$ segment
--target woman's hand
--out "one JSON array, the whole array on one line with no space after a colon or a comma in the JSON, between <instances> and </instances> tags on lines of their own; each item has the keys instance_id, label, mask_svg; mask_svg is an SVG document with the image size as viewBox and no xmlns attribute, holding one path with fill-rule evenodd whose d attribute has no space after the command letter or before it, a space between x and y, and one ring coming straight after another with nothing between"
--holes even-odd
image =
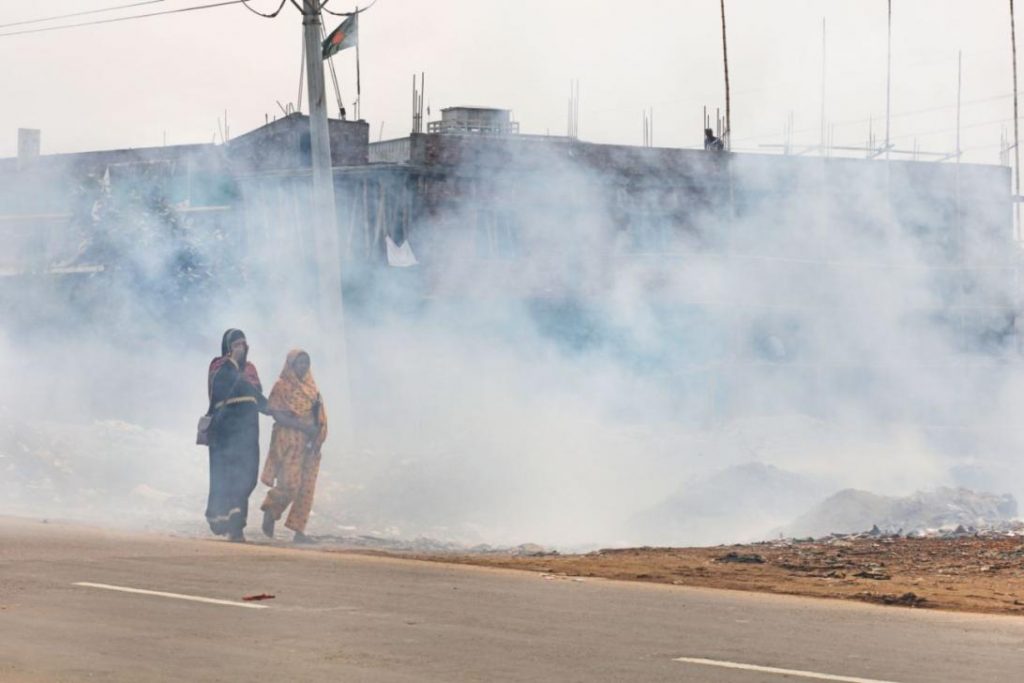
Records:
<instances>
[{"instance_id":1,"label":"woman's hand","mask_svg":"<svg viewBox=\"0 0 1024 683\"><path fill-rule=\"evenodd\" d=\"M304 422L295 415L293 411L289 410L272 410L270 413L276 423L286 428L294 429L301 432L311 439L316 437L320 433L320 428L314 424L309 424Z\"/></svg>"}]
</instances>

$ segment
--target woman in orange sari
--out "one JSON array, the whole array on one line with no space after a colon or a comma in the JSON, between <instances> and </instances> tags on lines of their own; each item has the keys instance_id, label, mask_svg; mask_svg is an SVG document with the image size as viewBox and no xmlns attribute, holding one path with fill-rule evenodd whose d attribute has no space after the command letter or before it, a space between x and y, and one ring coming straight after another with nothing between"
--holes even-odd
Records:
<instances>
[{"instance_id":1,"label":"woman in orange sari","mask_svg":"<svg viewBox=\"0 0 1024 683\"><path fill-rule=\"evenodd\" d=\"M310 370L310 356L303 350L292 350L288 355L284 368L269 397L268 404L275 417L270 447L260 481L271 487L261 507L264 512L263 531L269 537L273 537L275 523L291 505L285 526L295 532L294 540L297 544L314 542L304 533L310 515L320 463L322 445L327 435L326 413L315 381Z\"/></svg>"}]
</instances>

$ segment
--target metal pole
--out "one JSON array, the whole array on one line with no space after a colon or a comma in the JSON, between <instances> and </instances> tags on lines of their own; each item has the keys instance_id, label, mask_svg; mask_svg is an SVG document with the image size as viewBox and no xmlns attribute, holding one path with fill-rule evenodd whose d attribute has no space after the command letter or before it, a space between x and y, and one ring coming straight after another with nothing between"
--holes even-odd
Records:
<instances>
[{"instance_id":1,"label":"metal pole","mask_svg":"<svg viewBox=\"0 0 1024 683\"><path fill-rule=\"evenodd\" d=\"M892 0L887 0L888 8L887 51L887 69L886 92L886 114L885 137L885 158L889 160L890 134L891 93L891 48L892 26L891 20L892 12Z\"/></svg>"},{"instance_id":2,"label":"metal pole","mask_svg":"<svg viewBox=\"0 0 1024 683\"><path fill-rule=\"evenodd\" d=\"M822 23L822 61L821 84L821 108L820 117L821 129L820 133L821 139L821 151L820 153L823 157L826 153L826 124L825 119L826 107L825 103L826 95L826 21L823 16Z\"/></svg>"},{"instance_id":3,"label":"metal pole","mask_svg":"<svg viewBox=\"0 0 1024 683\"><path fill-rule=\"evenodd\" d=\"M302 55L300 61L300 73L298 93L295 103L295 112L301 112L301 107L304 83L305 81L305 66L306 62L305 47L305 36L303 42ZM286 111L284 115L288 115Z\"/></svg>"},{"instance_id":4,"label":"metal pole","mask_svg":"<svg viewBox=\"0 0 1024 683\"><path fill-rule=\"evenodd\" d=\"M959 165L961 153L960 135L961 129L961 104L962 82L962 51L958 51L958 79L957 102L956 127L956 156L957 162Z\"/></svg>"},{"instance_id":5,"label":"metal pole","mask_svg":"<svg viewBox=\"0 0 1024 683\"><path fill-rule=\"evenodd\" d=\"M337 393L328 391L327 397L335 406L334 410L342 419L342 434L350 437L351 429L348 377L345 344L341 268L341 253L336 218L331 153L325 93L321 38L320 6L318 0L303 0L303 18L310 128L310 145L312 168L312 227L316 266L324 369L330 386L338 389Z\"/></svg>"},{"instance_id":6,"label":"metal pole","mask_svg":"<svg viewBox=\"0 0 1024 683\"><path fill-rule=\"evenodd\" d=\"M580 92L580 84L578 79L576 79L574 88L573 107L573 137L578 139L579 131L579 126L578 128L579 118Z\"/></svg>"},{"instance_id":7,"label":"metal pole","mask_svg":"<svg viewBox=\"0 0 1024 683\"><path fill-rule=\"evenodd\" d=\"M724 137L726 150L731 150L731 115L730 96L729 77L727 53L726 28L726 22L724 0L720 0L722 30L723 56L725 87L726 113Z\"/></svg>"},{"instance_id":8,"label":"metal pole","mask_svg":"<svg viewBox=\"0 0 1024 683\"><path fill-rule=\"evenodd\" d=\"M356 57L357 96L356 116L356 120L363 120L361 109L362 104L361 99L361 76L360 53L360 40L357 40L355 45ZM355 16L355 22L358 24L359 15L358 12Z\"/></svg>"},{"instance_id":9,"label":"metal pole","mask_svg":"<svg viewBox=\"0 0 1024 683\"><path fill-rule=\"evenodd\" d=\"M1014 129L1014 204L1015 238L1020 241L1020 217L1018 198L1020 194L1020 165L1019 142L1018 87L1015 31L1014 2L1010 0L1011 39L1013 66L1012 70L1013 74Z\"/></svg>"}]
</instances>

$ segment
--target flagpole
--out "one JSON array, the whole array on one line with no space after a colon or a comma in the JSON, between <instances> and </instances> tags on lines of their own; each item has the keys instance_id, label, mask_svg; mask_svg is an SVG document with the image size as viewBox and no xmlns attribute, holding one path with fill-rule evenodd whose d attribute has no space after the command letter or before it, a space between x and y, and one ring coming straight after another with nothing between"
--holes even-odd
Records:
<instances>
[{"instance_id":1,"label":"flagpole","mask_svg":"<svg viewBox=\"0 0 1024 683\"><path fill-rule=\"evenodd\" d=\"M360 50L359 45L361 41L357 39L355 48L356 52L357 89L357 97L356 120L362 120L361 111L361 89L360 66ZM358 27L359 9L357 5L356 9L355 20L358 34Z\"/></svg>"},{"instance_id":2,"label":"flagpole","mask_svg":"<svg viewBox=\"0 0 1024 683\"><path fill-rule=\"evenodd\" d=\"M725 88L726 118L724 136L725 148L727 151L731 150L731 109L729 79L728 61L727 54L726 29L725 0L721 0L720 4L721 10L722 39L723 47L723 57Z\"/></svg>"},{"instance_id":3,"label":"flagpole","mask_svg":"<svg viewBox=\"0 0 1024 683\"><path fill-rule=\"evenodd\" d=\"M890 157L890 144L891 78L891 48L892 26L891 22L892 14L892 0L887 0L887 68L886 91L886 116L885 139L885 157L887 161ZM1011 10L1012 8L1012 0L1011 1Z\"/></svg>"}]
</instances>

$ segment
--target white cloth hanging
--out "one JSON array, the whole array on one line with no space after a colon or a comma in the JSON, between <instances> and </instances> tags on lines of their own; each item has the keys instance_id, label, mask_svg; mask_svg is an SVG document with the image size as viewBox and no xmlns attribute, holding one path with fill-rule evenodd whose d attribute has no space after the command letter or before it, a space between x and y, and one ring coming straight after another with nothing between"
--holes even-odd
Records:
<instances>
[{"instance_id":1,"label":"white cloth hanging","mask_svg":"<svg viewBox=\"0 0 1024 683\"><path fill-rule=\"evenodd\" d=\"M400 245L396 245L390 235L386 235L386 248L388 264L393 267L399 267L403 268L417 265L418 261L413 252L408 238Z\"/></svg>"}]
</instances>

